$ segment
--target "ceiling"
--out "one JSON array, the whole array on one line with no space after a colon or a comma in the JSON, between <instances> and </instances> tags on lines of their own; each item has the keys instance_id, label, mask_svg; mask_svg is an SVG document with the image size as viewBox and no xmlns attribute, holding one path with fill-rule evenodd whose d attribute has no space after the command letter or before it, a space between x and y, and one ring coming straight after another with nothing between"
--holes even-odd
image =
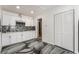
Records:
<instances>
[{"instance_id":1,"label":"ceiling","mask_svg":"<svg viewBox=\"0 0 79 59\"><path fill-rule=\"evenodd\" d=\"M23 14L23 15L34 16L44 12L45 10L49 10L49 9L57 7L57 5L19 5L20 7L20 9L16 9L16 5L3 5L1 6L3 10L11 11L12 12ZM34 14L31 14L30 11L33 10L34 12Z\"/></svg>"}]
</instances>

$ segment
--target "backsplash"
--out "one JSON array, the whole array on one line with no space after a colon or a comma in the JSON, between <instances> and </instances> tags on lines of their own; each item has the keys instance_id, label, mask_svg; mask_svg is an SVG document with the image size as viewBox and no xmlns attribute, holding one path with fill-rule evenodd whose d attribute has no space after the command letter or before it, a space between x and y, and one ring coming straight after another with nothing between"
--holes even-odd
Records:
<instances>
[{"instance_id":1,"label":"backsplash","mask_svg":"<svg viewBox=\"0 0 79 59\"><path fill-rule=\"evenodd\" d=\"M4 25L6 26L2 26L2 33L11 32L17 32L30 31L34 31L35 30L35 26L20 26L22 27L18 26L10 26Z\"/></svg>"}]
</instances>

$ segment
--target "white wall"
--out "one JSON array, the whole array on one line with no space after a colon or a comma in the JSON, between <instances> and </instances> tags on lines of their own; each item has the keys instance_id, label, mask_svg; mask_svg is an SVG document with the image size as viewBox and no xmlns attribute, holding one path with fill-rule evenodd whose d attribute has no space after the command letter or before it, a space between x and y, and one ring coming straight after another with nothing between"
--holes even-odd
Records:
<instances>
[{"instance_id":1,"label":"white wall","mask_svg":"<svg viewBox=\"0 0 79 59\"><path fill-rule=\"evenodd\" d=\"M54 35L54 15L61 12L66 11L73 9L74 9L74 22L75 20L74 25L75 27L74 32L75 46L74 45L75 49L75 53L78 53L78 26L79 12L79 6L58 6L60 7L53 8L47 11L46 11L42 14L36 16L35 19L37 21L37 19L42 18L43 22L42 23L42 33L43 37L42 35L42 40L49 43L54 44L54 38L55 40ZM37 24L37 22L35 23Z\"/></svg>"},{"instance_id":2,"label":"white wall","mask_svg":"<svg viewBox=\"0 0 79 59\"><path fill-rule=\"evenodd\" d=\"M37 25L38 27L37 21L38 23L37 19L42 18L42 40L45 42L49 43L54 44L54 28L53 30L54 27L54 23L53 16L51 12L47 12L43 14L38 16L35 18L36 22L36 24L37 30L36 30L38 33L38 28ZM37 33L36 33L36 34L37 34Z\"/></svg>"}]
</instances>

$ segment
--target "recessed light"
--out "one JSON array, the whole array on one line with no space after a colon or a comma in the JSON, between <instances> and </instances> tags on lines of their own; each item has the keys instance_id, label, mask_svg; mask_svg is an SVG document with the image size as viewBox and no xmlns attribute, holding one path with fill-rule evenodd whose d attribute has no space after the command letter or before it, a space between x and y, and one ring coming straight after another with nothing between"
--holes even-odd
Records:
<instances>
[{"instance_id":1,"label":"recessed light","mask_svg":"<svg viewBox=\"0 0 79 59\"><path fill-rule=\"evenodd\" d=\"M17 9L20 9L20 6L16 6Z\"/></svg>"},{"instance_id":2,"label":"recessed light","mask_svg":"<svg viewBox=\"0 0 79 59\"><path fill-rule=\"evenodd\" d=\"M34 11L32 10L29 12L32 14L34 14Z\"/></svg>"}]
</instances>

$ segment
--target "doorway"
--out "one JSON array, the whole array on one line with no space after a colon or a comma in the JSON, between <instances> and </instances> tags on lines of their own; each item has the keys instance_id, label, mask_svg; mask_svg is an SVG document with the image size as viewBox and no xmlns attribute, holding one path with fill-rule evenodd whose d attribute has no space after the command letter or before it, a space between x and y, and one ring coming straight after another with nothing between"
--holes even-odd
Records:
<instances>
[{"instance_id":1,"label":"doorway","mask_svg":"<svg viewBox=\"0 0 79 59\"><path fill-rule=\"evenodd\" d=\"M38 19L38 39L39 37L42 41L42 18Z\"/></svg>"}]
</instances>

